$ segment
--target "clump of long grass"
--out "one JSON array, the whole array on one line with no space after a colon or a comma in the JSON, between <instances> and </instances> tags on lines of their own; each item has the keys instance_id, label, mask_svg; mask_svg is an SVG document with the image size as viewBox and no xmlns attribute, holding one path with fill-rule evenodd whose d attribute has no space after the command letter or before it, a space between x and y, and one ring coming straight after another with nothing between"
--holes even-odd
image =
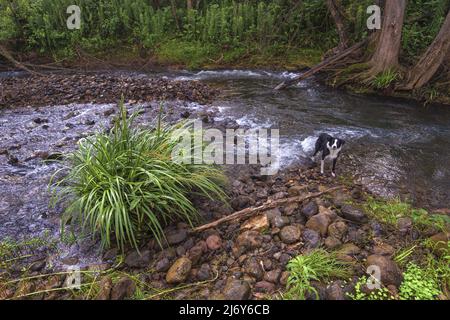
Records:
<instances>
[{"instance_id":1,"label":"clump of long grass","mask_svg":"<svg viewBox=\"0 0 450 320\"><path fill-rule=\"evenodd\" d=\"M287 292L282 296L286 299L295 299L304 300L312 294L318 299L319 298L317 290L311 283L313 281L327 281L336 278L348 278L351 274L350 265L337 259L336 253L329 253L322 249L317 249L306 254L295 257L288 262L287 269L290 273L287 282Z\"/></svg>"},{"instance_id":2,"label":"clump of long grass","mask_svg":"<svg viewBox=\"0 0 450 320\"><path fill-rule=\"evenodd\" d=\"M93 235L100 235L102 247L109 247L114 238L119 248L123 248L127 243L137 248L142 237L147 234L153 235L160 245L165 238L163 231L164 226L171 221L183 221L192 225L199 220L199 216L190 199L193 194L226 201L226 196L222 188L225 179L220 170L214 166L202 164L186 164L173 161L171 155L178 142L176 138L184 130L188 130L189 123L183 122L170 126L162 124L160 116L155 129L150 130L132 126L137 112L128 117L122 100L119 105L120 115L109 133L98 133L79 144L79 149L69 155L67 164L68 174L63 178L51 183L54 191L55 201L67 201L68 205L63 216L63 226L69 222L73 225L79 224Z\"/></svg>"}]
</instances>

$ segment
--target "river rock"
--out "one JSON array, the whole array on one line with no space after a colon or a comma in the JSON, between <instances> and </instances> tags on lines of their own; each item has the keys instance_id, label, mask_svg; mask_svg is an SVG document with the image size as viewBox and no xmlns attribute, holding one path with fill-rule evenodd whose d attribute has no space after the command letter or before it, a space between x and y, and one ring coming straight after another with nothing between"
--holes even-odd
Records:
<instances>
[{"instance_id":1,"label":"river rock","mask_svg":"<svg viewBox=\"0 0 450 320\"><path fill-rule=\"evenodd\" d=\"M40 271L45 268L46 264L46 260L44 259L42 260L36 261L31 264L30 269L32 271L36 272Z\"/></svg>"},{"instance_id":2,"label":"river rock","mask_svg":"<svg viewBox=\"0 0 450 320\"><path fill-rule=\"evenodd\" d=\"M208 263L207 265L206 262L204 265L203 263L198 271L196 276L199 281L205 281L210 279L211 277L211 268Z\"/></svg>"},{"instance_id":3,"label":"river rock","mask_svg":"<svg viewBox=\"0 0 450 320\"><path fill-rule=\"evenodd\" d=\"M319 247L321 238L318 232L315 231L307 228L302 231L302 236L304 243L305 248L309 249L313 249Z\"/></svg>"},{"instance_id":4,"label":"river rock","mask_svg":"<svg viewBox=\"0 0 450 320\"><path fill-rule=\"evenodd\" d=\"M230 279L227 283L224 289L223 294L226 300L246 300L250 298L251 293L251 289L249 284L245 281L234 279Z\"/></svg>"},{"instance_id":5,"label":"river rock","mask_svg":"<svg viewBox=\"0 0 450 320\"><path fill-rule=\"evenodd\" d=\"M169 233L166 237L167 241L169 245L176 245L186 240L188 234L186 229L180 229Z\"/></svg>"},{"instance_id":6,"label":"river rock","mask_svg":"<svg viewBox=\"0 0 450 320\"><path fill-rule=\"evenodd\" d=\"M367 221L367 217L365 213L359 208L352 205L343 205L341 208L341 214L345 219L356 222L362 223Z\"/></svg>"},{"instance_id":7,"label":"river rock","mask_svg":"<svg viewBox=\"0 0 450 320\"><path fill-rule=\"evenodd\" d=\"M269 271L265 273L264 278L264 280L269 282L277 284L281 276L281 270L279 269L276 269Z\"/></svg>"},{"instance_id":8,"label":"river rock","mask_svg":"<svg viewBox=\"0 0 450 320\"><path fill-rule=\"evenodd\" d=\"M175 261L176 262L172 265L167 273L166 278L167 283L172 284L176 284L184 282L187 278L191 270L192 264L191 260L189 258L183 257Z\"/></svg>"},{"instance_id":9,"label":"river rock","mask_svg":"<svg viewBox=\"0 0 450 320\"><path fill-rule=\"evenodd\" d=\"M332 236L328 236L324 241L324 245L325 245L327 249L333 250L338 247L342 244L340 240Z\"/></svg>"},{"instance_id":10,"label":"river rock","mask_svg":"<svg viewBox=\"0 0 450 320\"><path fill-rule=\"evenodd\" d=\"M75 256L67 256L62 258L61 261L63 264L68 265L75 265L77 264L79 260L78 256L74 255Z\"/></svg>"},{"instance_id":11,"label":"river rock","mask_svg":"<svg viewBox=\"0 0 450 320\"><path fill-rule=\"evenodd\" d=\"M433 250L436 254L441 255L445 254L448 247L448 241L450 241L450 232L440 232L428 238L433 245Z\"/></svg>"},{"instance_id":12,"label":"river rock","mask_svg":"<svg viewBox=\"0 0 450 320\"><path fill-rule=\"evenodd\" d=\"M305 226L308 228L317 232L322 236L326 236L327 232L329 226L331 221L330 217L326 214L322 213L319 213L319 214L312 216L307 222Z\"/></svg>"},{"instance_id":13,"label":"river rock","mask_svg":"<svg viewBox=\"0 0 450 320\"><path fill-rule=\"evenodd\" d=\"M231 206L236 210L240 210L246 208L255 204L255 200L249 196L247 195L240 195L232 200L231 202Z\"/></svg>"},{"instance_id":14,"label":"river rock","mask_svg":"<svg viewBox=\"0 0 450 320\"><path fill-rule=\"evenodd\" d=\"M202 240L202 241L197 242L197 244L191 248L188 252L188 256L192 263L192 264L196 265L201 259L203 255L207 250L207 246L206 242Z\"/></svg>"},{"instance_id":15,"label":"river rock","mask_svg":"<svg viewBox=\"0 0 450 320\"><path fill-rule=\"evenodd\" d=\"M276 216L273 220L273 225L277 228L281 228L289 224L290 222L289 218L285 216Z\"/></svg>"},{"instance_id":16,"label":"river rock","mask_svg":"<svg viewBox=\"0 0 450 320\"><path fill-rule=\"evenodd\" d=\"M167 257L163 257L163 258L157 261L155 267L155 271L160 272L165 272L169 269L170 265L170 262L168 258Z\"/></svg>"},{"instance_id":17,"label":"river rock","mask_svg":"<svg viewBox=\"0 0 450 320\"><path fill-rule=\"evenodd\" d=\"M381 276L381 280L384 285L394 285L398 287L402 281L402 274L395 262L387 257L379 255L371 255L367 258L366 265L367 267L372 265L376 265L380 268Z\"/></svg>"},{"instance_id":18,"label":"river rock","mask_svg":"<svg viewBox=\"0 0 450 320\"><path fill-rule=\"evenodd\" d=\"M206 239L206 243L209 250L217 250L221 248L222 246L222 241L221 237L215 234L214 234L212 235L211 235Z\"/></svg>"},{"instance_id":19,"label":"river rock","mask_svg":"<svg viewBox=\"0 0 450 320\"><path fill-rule=\"evenodd\" d=\"M235 246L233 249L234 255L239 256L246 252L246 251L255 249L261 247L263 238L262 237L259 232L249 230L251 231L246 231L240 234L237 238L235 242Z\"/></svg>"},{"instance_id":20,"label":"river rock","mask_svg":"<svg viewBox=\"0 0 450 320\"><path fill-rule=\"evenodd\" d=\"M150 262L151 258L151 254L149 250L146 250L140 253L136 251L134 251L127 255L125 259L125 263L128 267L133 268L145 268Z\"/></svg>"},{"instance_id":21,"label":"river rock","mask_svg":"<svg viewBox=\"0 0 450 320\"><path fill-rule=\"evenodd\" d=\"M341 246L337 252L337 255L338 259L349 262L352 262L355 258L361 251L359 247L352 243L346 243Z\"/></svg>"},{"instance_id":22,"label":"river rock","mask_svg":"<svg viewBox=\"0 0 450 320\"><path fill-rule=\"evenodd\" d=\"M323 214L329 217L330 221L331 222L332 222L337 218L337 214L332 210L328 208L321 205L319 205L319 214Z\"/></svg>"},{"instance_id":23,"label":"river rock","mask_svg":"<svg viewBox=\"0 0 450 320\"><path fill-rule=\"evenodd\" d=\"M126 298L131 297L134 293L136 289L136 285L135 284L129 277L125 276L121 278L120 278L118 282L114 285L111 291L111 299L114 300L122 300Z\"/></svg>"},{"instance_id":24,"label":"river rock","mask_svg":"<svg viewBox=\"0 0 450 320\"><path fill-rule=\"evenodd\" d=\"M290 187L289 186L288 192L289 196L298 196L302 194L305 191L306 187L306 186L295 185Z\"/></svg>"},{"instance_id":25,"label":"river rock","mask_svg":"<svg viewBox=\"0 0 450 320\"><path fill-rule=\"evenodd\" d=\"M113 284L111 278L108 276L104 276L99 283L99 291L95 299L98 300L110 300L111 298L111 293L113 286Z\"/></svg>"},{"instance_id":26,"label":"river rock","mask_svg":"<svg viewBox=\"0 0 450 320\"><path fill-rule=\"evenodd\" d=\"M376 255L388 256L388 257L392 256L395 252L395 249L390 245L385 243L381 243L373 247L373 253Z\"/></svg>"},{"instance_id":27,"label":"river rock","mask_svg":"<svg viewBox=\"0 0 450 320\"><path fill-rule=\"evenodd\" d=\"M266 215L262 214L263 215L258 215L249 219L241 226L241 230L252 230L260 232L269 228L269 221Z\"/></svg>"},{"instance_id":28,"label":"river rock","mask_svg":"<svg viewBox=\"0 0 450 320\"><path fill-rule=\"evenodd\" d=\"M299 204L295 202L295 203L288 204L288 205L284 207L284 214L288 216L292 215L298 210L299 206Z\"/></svg>"},{"instance_id":29,"label":"river rock","mask_svg":"<svg viewBox=\"0 0 450 320\"><path fill-rule=\"evenodd\" d=\"M297 226L289 225L291 226L286 226L282 228L279 234L281 241L287 244L291 244L299 241L300 240L301 232L299 227Z\"/></svg>"},{"instance_id":30,"label":"river rock","mask_svg":"<svg viewBox=\"0 0 450 320\"><path fill-rule=\"evenodd\" d=\"M333 282L327 286L326 291L326 298L329 300L345 300L345 294L342 281L338 280Z\"/></svg>"},{"instance_id":31,"label":"river rock","mask_svg":"<svg viewBox=\"0 0 450 320\"><path fill-rule=\"evenodd\" d=\"M266 293L270 293L274 291L275 291L275 284L267 281L260 281L256 283L255 282L254 289L257 292Z\"/></svg>"},{"instance_id":32,"label":"river rock","mask_svg":"<svg viewBox=\"0 0 450 320\"><path fill-rule=\"evenodd\" d=\"M287 284L288 279L290 275L291 274L287 271L283 271L280 277L280 280L279 281L282 286L286 286Z\"/></svg>"},{"instance_id":33,"label":"river rock","mask_svg":"<svg viewBox=\"0 0 450 320\"><path fill-rule=\"evenodd\" d=\"M398 231L404 235L410 233L412 229L413 225L412 219L408 217L402 217L398 219L397 224Z\"/></svg>"},{"instance_id":34,"label":"river rock","mask_svg":"<svg viewBox=\"0 0 450 320\"><path fill-rule=\"evenodd\" d=\"M281 217L282 215L281 211L277 208L273 208L275 209L268 210L263 212L267 217L269 221L273 226L274 223L274 219L277 217Z\"/></svg>"},{"instance_id":35,"label":"river rock","mask_svg":"<svg viewBox=\"0 0 450 320\"><path fill-rule=\"evenodd\" d=\"M315 215L319 212L319 210L318 206L314 200L310 201L303 206L301 210L302 213L305 217L310 218Z\"/></svg>"},{"instance_id":36,"label":"river rock","mask_svg":"<svg viewBox=\"0 0 450 320\"><path fill-rule=\"evenodd\" d=\"M328 234L333 237L340 240L344 240L343 239L347 233L348 229L348 228L347 224L343 221L337 221L329 225L328 230Z\"/></svg>"},{"instance_id":37,"label":"river rock","mask_svg":"<svg viewBox=\"0 0 450 320\"><path fill-rule=\"evenodd\" d=\"M257 280L257 281L262 280L263 276L264 276L264 272L258 259L251 257L252 258L248 258L245 264L245 272L249 275Z\"/></svg>"},{"instance_id":38,"label":"river rock","mask_svg":"<svg viewBox=\"0 0 450 320\"><path fill-rule=\"evenodd\" d=\"M348 200L350 200L350 196L346 193L341 190L335 190L337 191L333 192L333 202L336 207L339 208L345 205Z\"/></svg>"}]
</instances>

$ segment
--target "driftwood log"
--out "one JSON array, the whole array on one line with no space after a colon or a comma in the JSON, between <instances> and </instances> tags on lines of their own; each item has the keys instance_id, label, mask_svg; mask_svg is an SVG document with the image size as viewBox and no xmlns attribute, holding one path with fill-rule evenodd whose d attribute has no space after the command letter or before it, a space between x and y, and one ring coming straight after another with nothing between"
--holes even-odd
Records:
<instances>
[{"instance_id":1,"label":"driftwood log","mask_svg":"<svg viewBox=\"0 0 450 320\"><path fill-rule=\"evenodd\" d=\"M324 60L320 63L313 67L307 71L291 79L285 81L279 84L275 88L275 90L283 89L296 83L307 78L321 70L334 64L338 62L344 58L348 56L366 44L370 40L367 38L360 42L355 44L347 49L339 53Z\"/></svg>"},{"instance_id":2,"label":"driftwood log","mask_svg":"<svg viewBox=\"0 0 450 320\"><path fill-rule=\"evenodd\" d=\"M343 188L343 186L339 186L330 188L321 192L315 193L305 196L297 196L285 198L273 201L268 201L261 205L256 207L250 207L233 213L225 217L219 219L212 222L195 228L191 231L192 233L201 232L208 229L215 227L226 222L235 221L252 216L254 214L274 208L280 205L284 205L295 202L302 202L314 198L318 197L324 194L332 192Z\"/></svg>"}]
</instances>

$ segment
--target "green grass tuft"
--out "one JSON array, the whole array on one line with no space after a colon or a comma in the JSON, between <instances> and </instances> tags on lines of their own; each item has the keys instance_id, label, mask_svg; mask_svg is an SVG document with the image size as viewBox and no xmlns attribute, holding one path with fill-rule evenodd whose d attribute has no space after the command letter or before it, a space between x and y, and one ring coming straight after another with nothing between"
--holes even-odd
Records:
<instances>
[{"instance_id":1,"label":"green grass tuft","mask_svg":"<svg viewBox=\"0 0 450 320\"><path fill-rule=\"evenodd\" d=\"M399 76L398 72L392 70L388 70L386 71L381 73L376 76L371 82L371 84L374 88L379 89L384 89L390 86L399 78Z\"/></svg>"},{"instance_id":2,"label":"green grass tuft","mask_svg":"<svg viewBox=\"0 0 450 320\"><path fill-rule=\"evenodd\" d=\"M351 275L350 264L338 260L335 253L329 253L322 249L317 249L306 254L298 256L290 260L287 265L287 269L290 273L287 283L287 291L282 297L286 299L298 299L303 300L313 293L318 300L318 292L311 283L311 281L327 281L336 278L346 278Z\"/></svg>"},{"instance_id":3,"label":"green grass tuft","mask_svg":"<svg viewBox=\"0 0 450 320\"><path fill-rule=\"evenodd\" d=\"M450 225L450 219L447 215L439 214L429 214L426 210L415 208L410 204L397 199L387 200L380 200L372 198L368 198L365 204L366 212L380 222L396 227L399 218L407 217L411 218L413 224L419 231L423 231L431 229L438 230L445 230Z\"/></svg>"},{"instance_id":4,"label":"green grass tuft","mask_svg":"<svg viewBox=\"0 0 450 320\"><path fill-rule=\"evenodd\" d=\"M153 235L160 245L164 238L163 229L166 224L172 221L184 221L192 225L200 218L189 197L194 194L224 201L227 197L221 187L225 181L223 174L215 166L200 164L185 164L172 161L171 155L178 142L174 137L188 129L188 123L184 122L171 126L166 126L159 121L155 129L150 130L133 127L133 122L137 113L128 118L122 101L119 105L120 115L110 133L99 133L78 144L80 148L68 156L68 175L51 185L55 192L55 201L67 201L69 204L64 214L63 225L68 222L81 224L83 229L94 235L100 235L102 247L110 247L114 235L117 246L123 249L127 243L137 248L140 240L146 234Z\"/></svg>"}]
</instances>

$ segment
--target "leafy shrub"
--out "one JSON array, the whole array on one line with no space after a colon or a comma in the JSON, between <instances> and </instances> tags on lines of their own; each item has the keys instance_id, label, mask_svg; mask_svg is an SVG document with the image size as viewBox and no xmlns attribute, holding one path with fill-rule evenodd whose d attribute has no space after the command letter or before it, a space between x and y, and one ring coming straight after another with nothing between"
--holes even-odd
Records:
<instances>
[{"instance_id":1,"label":"leafy shrub","mask_svg":"<svg viewBox=\"0 0 450 320\"><path fill-rule=\"evenodd\" d=\"M400 299L405 300L432 300L441 293L438 285L435 279L431 277L421 268L414 263L410 263L407 268L403 275L404 279L399 289L399 293Z\"/></svg>"},{"instance_id":2,"label":"leafy shrub","mask_svg":"<svg viewBox=\"0 0 450 320\"><path fill-rule=\"evenodd\" d=\"M150 232L160 244L164 237L163 230L164 225L171 221L182 220L192 225L199 217L188 196L194 194L216 199L225 200L225 195L221 188L224 177L218 169L210 165L176 163L170 157L177 143L176 136L188 128L186 123L180 123L174 126L164 126L159 122L154 131L132 127L137 112L127 119L126 110L121 101L120 106L120 115L109 133L99 133L79 144L79 149L69 156L68 175L52 185L55 187L60 200L66 200L70 203L65 212L63 221L80 222L84 230L88 229L94 235L99 234L103 248L111 245L111 236L114 235L118 246L122 248L128 243L136 248L142 235Z\"/></svg>"},{"instance_id":3,"label":"leafy shrub","mask_svg":"<svg viewBox=\"0 0 450 320\"><path fill-rule=\"evenodd\" d=\"M284 298L289 299L298 299L305 300L310 294L314 294L318 299L318 292L311 283L311 281L327 281L333 278L345 278L351 275L349 264L343 262L338 260L335 253L329 253L322 249L317 249L307 254L297 256L289 261L287 265L287 269L290 273L287 283L287 291L284 295Z\"/></svg>"}]
</instances>

